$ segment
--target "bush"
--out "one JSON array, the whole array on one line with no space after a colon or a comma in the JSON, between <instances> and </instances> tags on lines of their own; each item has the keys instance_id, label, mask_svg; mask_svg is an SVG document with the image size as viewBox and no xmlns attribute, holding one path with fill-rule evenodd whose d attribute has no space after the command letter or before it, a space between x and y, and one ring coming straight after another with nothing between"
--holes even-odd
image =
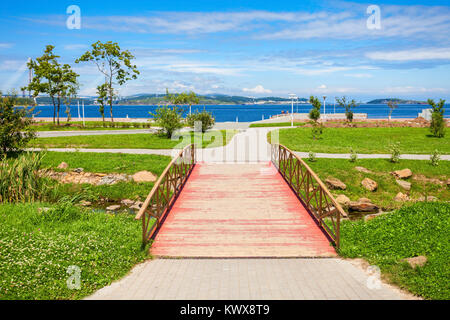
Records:
<instances>
[{"instance_id":1,"label":"bush","mask_svg":"<svg viewBox=\"0 0 450 320\"><path fill-rule=\"evenodd\" d=\"M320 112L321 104L318 98L313 96L311 96L309 101L312 105L312 108L309 113L309 118L315 122L316 122L319 120L320 116Z\"/></svg>"},{"instance_id":2,"label":"bush","mask_svg":"<svg viewBox=\"0 0 450 320\"><path fill-rule=\"evenodd\" d=\"M358 156L356 152L353 148L351 148L350 153L350 157L349 161L353 163L357 161Z\"/></svg>"},{"instance_id":3,"label":"bush","mask_svg":"<svg viewBox=\"0 0 450 320\"><path fill-rule=\"evenodd\" d=\"M431 99L429 99L428 102L431 107L432 105L432 117L430 125L430 130L433 136L440 138L444 137L445 135L445 130L444 111L443 107L446 101L441 99L439 103L437 104Z\"/></svg>"},{"instance_id":4,"label":"bush","mask_svg":"<svg viewBox=\"0 0 450 320\"><path fill-rule=\"evenodd\" d=\"M314 152L310 151L308 155L308 160L311 162L315 162L316 160L316 154Z\"/></svg>"},{"instance_id":5,"label":"bush","mask_svg":"<svg viewBox=\"0 0 450 320\"><path fill-rule=\"evenodd\" d=\"M187 116L187 124L191 127L195 128L195 122L201 122L202 126L201 129L203 134L204 133L213 127L215 123L215 119L211 113L205 110L201 112L198 112L198 111Z\"/></svg>"},{"instance_id":6,"label":"bush","mask_svg":"<svg viewBox=\"0 0 450 320\"><path fill-rule=\"evenodd\" d=\"M31 127L32 121L30 117L32 114L33 108L14 108L16 97L10 97L0 98L0 153L5 154L10 151L16 151L26 146L29 141L35 137L35 132Z\"/></svg>"},{"instance_id":7,"label":"bush","mask_svg":"<svg viewBox=\"0 0 450 320\"><path fill-rule=\"evenodd\" d=\"M438 166L439 164L441 154L440 153L438 150L435 150L432 154L431 156L430 154L430 164L433 166Z\"/></svg>"},{"instance_id":8,"label":"bush","mask_svg":"<svg viewBox=\"0 0 450 320\"><path fill-rule=\"evenodd\" d=\"M313 122L312 135L313 140L320 139L321 136L324 130L324 126L323 125L316 122Z\"/></svg>"},{"instance_id":9,"label":"bush","mask_svg":"<svg viewBox=\"0 0 450 320\"><path fill-rule=\"evenodd\" d=\"M154 118L156 124L162 128L162 132L169 138L171 138L173 133L177 130L183 128L182 119L182 109L176 106L171 107L167 106L156 108L155 113L150 113Z\"/></svg>"},{"instance_id":10,"label":"bush","mask_svg":"<svg viewBox=\"0 0 450 320\"><path fill-rule=\"evenodd\" d=\"M400 145L397 141L396 143L392 143L389 148L391 153L390 160L393 163L398 163L400 159Z\"/></svg>"}]
</instances>

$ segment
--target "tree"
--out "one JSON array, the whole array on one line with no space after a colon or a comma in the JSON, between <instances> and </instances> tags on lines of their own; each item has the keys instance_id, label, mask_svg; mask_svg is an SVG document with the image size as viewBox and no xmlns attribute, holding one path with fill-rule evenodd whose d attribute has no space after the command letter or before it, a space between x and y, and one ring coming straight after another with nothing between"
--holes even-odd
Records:
<instances>
[{"instance_id":1,"label":"tree","mask_svg":"<svg viewBox=\"0 0 450 320\"><path fill-rule=\"evenodd\" d=\"M389 113L389 121L391 118L391 116L393 112L398 106L397 102L392 101L388 101L388 103L387 104L390 110Z\"/></svg>"},{"instance_id":2,"label":"tree","mask_svg":"<svg viewBox=\"0 0 450 320\"><path fill-rule=\"evenodd\" d=\"M137 79L137 75L140 75L136 65L131 64L131 60L135 58L128 50L122 50L117 43L109 41L105 43L98 41L91 45L92 49L83 54L80 58L75 61L77 63L90 61L94 62L100 72L105 75L108 93L107 93L109 100L111 121L114 122L113 111L114 85L118 85L121 86L130 80Z\"/></svg>"},{"instance_id":3,"label":"tree","mask_svg":"<svg viewBox=\"0 0 450 320\"><path fill-rule=\"evenodd\" d=\"M70 86L75 86L79 75L72 71L71 66L65 63L62 67L57 60L60 56L54 55L53 50L55 47L51 45L47 45L43 55L35 60L37 61L30 60L28 63L28 67L34 71L34 77L28 86L21 88L24 90L33 91L33 96L36 97L41 93L48 94L52 100L53 108L53 124L55 124L55 118L57 119L57 123L59 126L59 118L61 102Z\"/></svg>"},{"instance_id":4,"label":"tree","mask_svg":"<svg viewBox=\"0 0 450 320\"><path fill-rule=\"evenodd\" d=\"M66 106L67 122L70 122L71 118L71 108L70 108L72 101L76 98L79 88L79 84L77 80L78 75L70 71L66 71L65 74L68 79L69 80L65 81L63 85L62 96L64 103Z\"/></svg>"},{"instance_id":5,"label":"tree","mask_svg":"<svg viewBox=\"0 0 450 320\"><path fill-rule=\"evenodd\" d=\"M444 113L445 109L443 108L445 104L445 100L441 99L440 100L438 104L435 103L433 99L428 99L428 103L432 108L432 117L430 125L430 130L432 134L436 137L441 138L445 136L445 126L446 126L444 118Z\"/></svg>"},{"instance_id":6,"label":"tree","mask_svg":"<svg viewBox=\"0 0 450 320\"><path fill-rule=\"evenodd\" d=\"M161 127L164 134L169 138L171 138L173 133L177 130L183 128L182 119L182 109L176 106L171 107L167 106L156 108L155 113L150 113L154 118L157 125Z\"/></svg>"},{"instance_id":7,"label":"tree","mask_svg":"<svg viewBox=\"0 0 450 320\"><path fill-rule=\"evenodd\" d=\"M320 117L321 102L317 97L311 96L309 100L309 104L310 102L312 106L312 108L309 113L309 118L315 122L316 124Z\"/></svg>"},{"instance_id":8,"label":"tree","mask_svg":"<svg viewBox=\"0 0 450 320\"><path fill-rule=\"evenodd\" d=\"M347 100L347 98L345 96L340 99L341 98L336 98L336 102L337 102L339 106L345 108L345 112L346 118L349 123L353 121L353 109L358 106L358 105L355 100Z\"/></svg>"},{"instance_id":9,"label":"tree","mask_svg":"<svg viewBox=\"0 0 450 320\"><path fill-rule=\"evenodd\" d=\"M98 96L97 101L99 104L99 111L102 116L103 123L103 127L105 127L105 117L104 108L107 102L108 98L108 84L106 83L103 84L98 86L97 89L97 94Z\"/></svg>"},{"instance_id":10,"label":"tree","mask_svg":"<svg viewBox=\"0 0 450 320\"><path fill-rule=\"evenodd\" d=\"M201 122L202 126L201 131L202 129L202 133L206 133L205 132L213 127L215 123L215 119L211 113L205 110L201 111L203 112L198 112L189 114L187 117L187 122L189 126L193 127L195 126L195 122Z\"/></svg>"},{"instance_id":11,"label":"tree","mask_svg":"<svg viewBox=\"0 0 450 320\"><path fill-rule=\"evenodd\" d=\"M24 108L16 108L14 107L17 97L13 95L9 97L0 97L0 153L5 154L10 151L15 151L20 149L25 146L29 141L35 137L35 132L30 126L32 122L31 116L34 108L22 107Z\"/></svg>"}]
</instances>

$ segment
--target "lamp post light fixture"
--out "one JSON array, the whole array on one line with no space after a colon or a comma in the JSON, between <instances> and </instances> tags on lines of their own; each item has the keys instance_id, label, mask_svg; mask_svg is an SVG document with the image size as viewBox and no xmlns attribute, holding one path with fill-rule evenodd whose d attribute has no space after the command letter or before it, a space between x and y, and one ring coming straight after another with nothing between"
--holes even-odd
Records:
<instances>
[{"instance_id":1,"label":"lamp post light fixture","mask_svg":"<svg viewBox=\"0 0 450 320\"><path fill-rule=\"evenodd\" d=\"M323 104L324 108L324 118L326 118L326 95L323 96L323 102L324 100Z\"/></svg>"},{"instance_id":2,"label":"lamp post light fixture","mask_svg":"<svg viewBox=\"0 0 450 320\"><path fill-rule=\"evenodd\" d=\"M297 99L298 98L296 94L289 94L289 98L291 99L291 127L295 126L293 125L294 121L293 115L294 111L293 104L294 106L294 99Z\"/></svg>"}]
</instances>

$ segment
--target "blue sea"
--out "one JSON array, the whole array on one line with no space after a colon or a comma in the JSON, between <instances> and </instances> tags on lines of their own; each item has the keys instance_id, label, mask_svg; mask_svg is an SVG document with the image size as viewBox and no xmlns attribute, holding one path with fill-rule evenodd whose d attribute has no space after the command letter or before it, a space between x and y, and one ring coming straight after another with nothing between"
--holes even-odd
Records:
<instances>
[{"instance_id":1,"label":"blue sea","mask_svg":"<svg viewBox=\"0 0 450 320\"><path fill-rule=\"evenodd\" d=\"M247 122L251 122L270 118L271 116L281 114L282 111L291 111L291 105L208 105L204 106L193 106L192 111L205 109L213 114L217 122L227 122L232 121ZM115 118L151 118L149 113L154 111L159 106L147 106L113 105L113 113ZM389 114L389 107L386 105L363 104L354 109L354 113L366 113L369 119L378 119L387 118ZM431 108L427 105L399 105L392 114L392 118L416 118L423 109ZM34 113L38 117L53 117L53 106L37 106ZM98 110L98 106L93 105L85 106L85 118L97 118L101 116ZM312 106L308 104L299 104L298 106L294 105L294 112L304 113L308 113ZM326 113L345 113L344 109L340 107L332 105L326 105ZM71 114L73 119L78 118L78 108L76 105L71 107ZM445 107L445 117L450 118L450 107L447 103ZM65 118L65 106L61 106L60 117ZM109 117L109 107L105 107L105 116ZM189 111L189 107L183 107L186 115ZM82 113L80 105L80 113ZM322 113L324 112L322 107Z\"/></svg>"}]
</instances>

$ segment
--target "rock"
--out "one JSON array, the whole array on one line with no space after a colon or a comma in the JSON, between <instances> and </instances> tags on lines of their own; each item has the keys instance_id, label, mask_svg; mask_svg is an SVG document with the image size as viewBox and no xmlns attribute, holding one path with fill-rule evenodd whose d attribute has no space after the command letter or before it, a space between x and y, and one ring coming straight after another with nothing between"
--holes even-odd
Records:
<instances>
[{"instance_id":1,"label":"rock","mask_svg":"<svg viewBox=\"0 0 450 320\"><path fill-rule=\"evenodd\" d=\"M412 176L412 171L409 169L404 169L402 170L397 170L393 172L391 172L395 177L399 179L403 179L408 178Z\"/></svg>"},{"instance_id":2,"label":"rock","mask_svg":"<svg viewBox=\"0 0 450 320\"><path fill-rule=\"evenodd\" d=\"M410 191L411 187L411 183L406 181L400 180L396 180L397 184L401 186L404 190L409 191Z\"/></svg>"},{"instance_id":3,"label":"rock","mask_svg":"<svg viewBox=\"0 0 450 320\"><path fill-rule=\"evenodd\" d=\"M414 269L418 266L422 267L423 266L426 264L427 260L426 256L419 256L410 258L402 259L402 261L404 261L408 262L409 265Z\"/></svg>"},{"instance_id":4,"label":"rock","mask_svg":"<svg viewBox=\"0 0 450 320\"><path fill-rule=\"evenodd\" d=\"M371 200L367 198L363 198L365 197L361 198L357 201L361 202L366 203L371 203Z\"/></svg>"},{"instance_id":5,"label":"rock","mask_svg":"<svg viewBox=\"0 0 450 320\"><path fill-rule=\"evenodd\" d=\"M129 207L129 208L133 210L139 211L140 210L140 206L135 204Z\"/></svg>"},{"instance_id":6,"label":"rock","mask_svg":"<svg viewBox=\"0 0 450 320\"><path fill-rule=\"evenodd\" d=\"M363 198L362 198L355 202L350 202L349 205L349 211L358 212L378 212L379 208L378 206L370 202L370 200Z\"/></svg>"},{"instance_id":7,"label":"rock","mask_svg":"<svg viewBox=\"0 0 450 320\"><path fill-rule=\"evenodd\" d=\"M103 176L97 184L98 185L112 185L117 183L121 181L128 181L129 179L127 175L114 174L110 174L110 175Z\"/></svg>"},{"instance_id":8,"label":"rock","mask_svg":"<svg viewBox=\"0 0 450 320\"><path fill-rule=\"evenodd\" d=\"M449 178L446 183L448 188L449 186L450 188L450 178Z\"/></svg>"},{"instance_id":9,"label":"rock","mask_svg":"<svg viewBox=\"0 0 450 320\"><path fill-rule=\"evenodd\" d=\"M344 190L346 189L346 185L343 182L336 178L329 178L325 181L327 185L330 189L336 190L337 189Z\"/></svg>"},{"instance_id":10,"label":"rock","mask_svg":"<svg viewBox=\"0 0 450 320\"><path fill-rule=\"evenodd\" d=\"M342 194L339 195L335 198L336 202L340 204L342 206L348 207L347 206L349 205L350 201L350 199L346 196Z\"/></svg>"},{"instance_id":11,"label":"rock","mask_svg":"<svg viewBox=\"0 0 450 320\"><path fill-rule=\"evenodd\" d=\"M426 183L430 183L438 185L443 185L446 183L436 178L427 178L426 176L422 175L418 174L420 175L414 175L413 178L415 180Z\"/></svg>"},{"instance_id":12,"label":"rock","mask_svg":"<svg viewBox=\"0 0 450 320\"><path fill-rule=\"evenodd\" d=\"M70 166L65 162L61 162L58 166L57 168L60 169L66 169Z\"/></svg>"},{"instance_id":13,"label":"rock","mask_svg":"<svg viewBox=\"0 0 450 320\"><path fill-rule=\"evenodd\" d=\"M92 205L92 203L88 201L83 200L78 203L82 206L88 206Z\"/></svg>"},{"instance_id":14,"label":"rock","mask_svg":"<svg viewBox=\"0 0 450 320\"><path fill-rule=\"evenodd\" d=\"M410 201L409 200L409 199L408 195L404 194L400 192L395 196L394 200L398 202Z\"/></svg>"},{"instance_id":15,"label":"rock","mask_svg":"<svg viewBox=\"0 0 450 320\"><path fill-rule=\"evenodd\" d=\"M145 203L141 201L137 201L133 204L138 206L141 207L143 207L141 206Z\"/></svg>"},{"instance_id":16,"label":"rock","mask_svg":"<svg viewBox=\"0 0 450 320\"><path fill-rule=\"evenodd\" d=\"M157 176L150 172L146 171L136 172L132 177L133 181L138 182L154 182L157 180Z\"/></svg>"},{"instance_id":17,"label":"rock","mask_svg":"<svg viewBox=\"0 0 450 320\"><path fill-rule=\"evenodd\" d=\"M373 180L369 178L364 178L361 183L363 187L367 190L372 192L375 191L378 187L378 183Z\"/></svg>"},{"instance_id":18,"label":"rock","mask_svg":"<svg viewBox=\"0 0 450 320\"><path fill-rule=\"evenodd\" d=\"M77 173L81 173L85 170L82 168L77 168L73 170L73 172Z\"/></svg>"},{"instance_id":19,"label":"rock","mask_svg":"<svg viewBox=\"0 0 450 320\"><path fill-rule=\"evenodd\" d=\"M358 166L357 165L354 169L360 172L367 173L371 173L373 172L363 167Z\"/></svg>"},{"instance_id":20,"label":"rock","mask_svg":"<svg viewBox=\"0 0 450 320\"><path fill-rule=\"evenodd\" d=\"M433 196L427 196L426 201L431 202L439 200L436 198L438 197ZM418 201L425 201L425 197L424 196L420 196L422 197L419 197Z\"/></svg>"},{"instance_id":21,"label":"rock","mask_svg":"<svg viewBox=\"0 0 450 320\"><path fill-rule=\"evenodd\" d=\"M134 203L134 201L129 199L125 199L121 201L121 204L129 207L133 205Z\"/></svg>"},{"instance_id":22,"label":"rock","mask_svg":"<svg viewBox=\"0 0 450 320\"><path fill-rule=\"evenodd\" d=\"M105 209L108 211L115 211L120 209L122 207L119 205L112 205L108 207Z\"/></svg>"}]
</instances>

